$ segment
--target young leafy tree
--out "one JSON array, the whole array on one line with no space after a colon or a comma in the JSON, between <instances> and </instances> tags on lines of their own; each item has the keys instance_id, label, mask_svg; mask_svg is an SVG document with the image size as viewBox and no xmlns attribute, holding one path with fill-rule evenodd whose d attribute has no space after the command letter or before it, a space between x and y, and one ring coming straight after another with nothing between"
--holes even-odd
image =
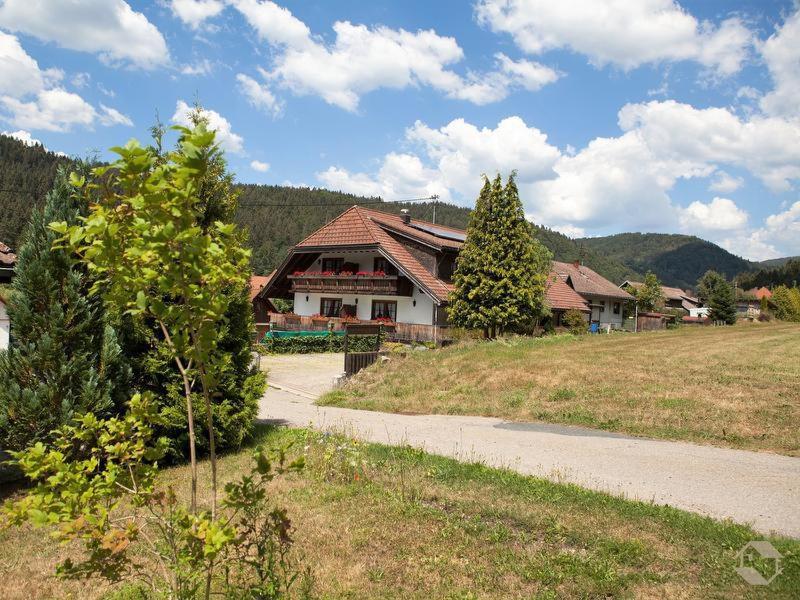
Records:
<instances>
[{"instance_id":1,"label":"young leafy tree","mask_svg":"<svg viewBox=\"0 0 800 600\"><path fill-rule=\"evenodd\" d=\"M643 284L639 289L633 288L633 294L636 299L636 303L640 312L651 312L664 305L664 299L661 284L657 277L652 271L648 271L645 276Z\"/></svg>"},{"instance_id":2,"label":"young leafy tree","mask_svg":"<svg viewBox=\"0 0 800 600\"><path fill-rule=\"evenodd\" d=\"M468 328L483 329L485 337L492 338L504 330L527 328L545 314L544 294L550 262L549 252L533 237L531 225L526 220L512 174L504 188L499 173L492 183L486 177L467 228L467 237L459 255L453 280L455 286L449 310L450 319L456 325Z\"/></svg>"},{"instance_id":3,"label":"young leafy tree","mask_svg":"<svg viewBox=\"0 0 800 600\"><path fill-rule=\"evenodd\" d=\"M772 299L772 303L775 307L775 316L781 320L795 322L800 322L800 289L796 287L789 287L781 285L774 288Z\"/></svg>"},{"instance_id":4,"label":"young leafy tree","mask_svg":"<svg viewBox=\"0 0 800 600\"><path fill-rule=\"evenodd\" d=\"M709 315L712 321L717 321L732 324L736 324L736 308L735 293L732 285L728 283L724 276L714 270L708 270L698 281L698 298L710 308Z\"/></svg>"},{"instance_id":5,"label":"young leafy tree","mask_svg":"<svg viewBox=\"0 0 800 600\"><path fill-rule=\"evenodd\" d=\"M94 169L94 180L88 185L76 180L77 187L88 190L97 197L82 225L70 227L64 222L51 226L63 236L63 241L80 253L97 280L93 288L118 310L140 318L152 319L160 331L162 348L174 362L182 381L187 421L191 474L191 513L197 510L197 463L195 421L195 398L199 394L205 416L211 466L212 520L216 514L217 496L216 445L212 399L219 390L219 378L228 357L218 351L226 314L231 304L230 289L246 286L249 253L242 246L235 226L217 221L210 226L204 222L206 207L199 195L209 168L220 152L214 141L214 133L201 124L194 129L176 128L180 133L178 148L162 157L154 148L143 148L135 140L113 150L121 157L109 166Z\"/></svg>"},{"instance_id":6,"label":"young leafy tree","mask_svg":"<svg viewBox=\"0 0 800 600\"><path fill-rule=\"evenodd\" d=\"M263 394L265 383L264 375L252 366L251 349L251 335L254 327L252 307L249 298L249 269L246 279L222 292L228 297L229 304L220 327L219 341L214 351L217 368L217 392L211 396L217 449L239 448L245 439L252 435L260 398ZM173 459L185 457L189 450L188 427L182 378L169 351L160 341L163 336L157 323L151 318L139 319L124 319L123 338L127 355L131 357L137 389L150 391L161 404L163 422L158 431L170 439L169 457ZM203 232L208 232L217 222L232 223L238 206L238 195L223 155L217 154L210 158L204 175L196 192L198 211L198 225ZM162 156L163 127L159 123L152 128L155 154ZM208 436L199 432L196 441L199 450L207 452L209 448ZM196 108L190 116L195 125L207 124L201 109ZM239 232L238 241L242 246L246 243L245 232Z\"/></svg>"},{"instance_id":7,"label":"young leafy tree","mask_svg":"<svg viewBox=\"0 0 800 600\"><path fill-rule=\"evenodd\" d=\"M50 432L81 414L91 412L101 417L120 411L126 399L130 374L119 348L114 330L107 322L100 298L88 295L93 282L85 267L76 261L76 256L67 249L51 249L58 235L47 226L53 220L75 225L85 202L72 196L74 191L63 168L57 175L53 190L48 194L43 210L35 210L25 232L10 296L8 309L13 325L11 347L0 355L0 445L8 450L20 450L36 442L48 439Z\"/></svg>"}]
</instances>

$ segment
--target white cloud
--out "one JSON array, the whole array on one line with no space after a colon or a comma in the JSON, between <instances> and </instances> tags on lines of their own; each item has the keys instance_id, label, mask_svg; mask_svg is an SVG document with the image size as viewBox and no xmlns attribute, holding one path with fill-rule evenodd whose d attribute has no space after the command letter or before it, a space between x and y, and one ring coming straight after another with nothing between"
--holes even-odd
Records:
<instances>
[{"instance_id":1,"label":"white cloud","mask_svg":"<svg viewBox=\"0 0 800 600\"><path fill-rule=\"evenodd\" d=\"M6 0L0 7L0 26L12 31L25 33L68 49L98 54L102 61L112 64L125 62L144 68L151 68L168 63L169 54L165 40L157 28L141 13L134 11L124 0L84 0L80 2L66 2L62 0Z\"/></svg>"},{"instance_id":2,"label":"white cloud","mask_svg":"<svg viewBox=\"0 0 800 600\"><path fill-rule=\"evenodd\" d=\"M213 63L208 59L203 59L192 64L185 64L180 70L182 74L192 76L202 75L203 76L211 74L213 70Z\"/></svg>"},{"instance_id":3,"label":"white cloud","mask_svg":"<svg viewBox=\"0 0 800 600\"><path fill-rule=\"evenodd\" d=\"M265 162L254 160L250 162L250 167L254 170L263 173L267 172L270 168L270 164Z\"/></svg>"},{"instance_id":4,"label":"white cloud","mask_svg":"<svg viewBox=\"0 0 800 600\"><path fill-rule=\"evenodd\" d=\"M572 238L578 238L586 236L586 230L583 228L568 224L553 226L552 229Z\"/></svg>"},{"instance_id":5,"label":"white cloud","mask_svg":"<svg viewBox=\"0 0 800 600\"><path fill-rule=\"evenodd\" d=\"M171 6L172 12L182 21L193 29L198 29L206 20L217 16L225 7L224 3L220 0L171 0Z\"/></svg>"},{"instance_id":6,"label":"white cloud","mask_svg":"<svg viewBox=\"0 0 800 600\"><path fill-rule=\"evenodd\" d=\"M209 129L215 130L217 134L217 140L225 150L235 154L243 154L244 150L244 141L241 135L233 133L231 125L229 121L217 112L212 110L203 108L202 115L207 119ZM195 109L182 100L178 100L176 104L176 110L172 117L172 122L189 127L192 126L190 115Z\"/></svg>"},{"instance_id":7,"label":"white cloud","mask_svg":"<svg viewBox=\"0 0 800 600\"><path fill-rule=\"evenodd\" d=\"M698 201L693 202L685 208L679 208L679 219L682 227L687 231L706 230L737 230L746 226L748 219L748 214L737 206L732 200L715 196L708 204Z\"/></svg>"},{"instance_id":8,"label":"white cloud","mask_svg":"<svg viewBox=\"0 0 800 600\"><path fill-rule=\"evenodd\" d=\"M2 131L2 135L8 136L16 139L28 146L32 146L39 145L44 146L40 140L33 138L31 133L27 131L23 130L19 130L15 131Z\"/></svg>"},{"instance_id":9,"label":"white cloud","mask_svg":"<svg viewBox=\"0 0 800 600\"><path fill-rule=\"evenodd\" d=\"M282 110L282 104L269 89L266 85L260 84L252 78L244 74L240 73L235 76L239 84L239 89L251 105L268 113L274 116L279 115Z\"/></svg>"},{"instance_id":10,"label":"white cloud","mask_svg":"<svg viewBox=\"0 0 800 600\"><path fill-rule=\"evenodd\" d=\"M724 171L720 170L715 173L715 178L709 185L709 190L721 193L731 193L741 188L744 184L743 178L733 176Z\"/></svg>"},{"instance_id":11,"label":"white cloud","mask_svg":"<svg viewBox=\"0 0 800 600\"><path fill-rule=\"evenodd\" d=\"M113 108L112 108L100 103L101 111L99 117L100 123L107 126L118 125L133 126L133 122L128 116Z\"/></svg>"},{"instance_id":12,"label":"white cloud","mask_svg":"<svg viewBox=\"0 0 800 600\"><path fill-rule=\"evenodd\" d=\"M626 70L645 64L672 61L692 60L713 69L720 75L730 75L739 71L751 44L752 35L739 18L726 19L717 27L706 21L700 22L672 0L574 0L570 2L554 2L550 0L480 0L476 6L478 21L493 31L510 34L519 48L531 54L540 54L550 49L567 48L587 56L591 63L599 67L611 64Z\"/></svg>"},{"instance_id":13,"label":"white cloud","mask_svg":"<svg viewBox=\"0 0 800 600\"><path fill-rule=\"evenodd\" d=\"M60 72L58 70L42 71L36 61L26 53L15 36L0 31L0 93L18 98L30 93L35 93L44 89L49 80L57 79Z\"/></svg>"},{"instance_id":14,"label":"white cloud","mask_svg":"<svg viewBox=\"0 0 800 600\"><path fill-rule=\"evenodd\" d=\"M34 100L26 102L7 96L0 97L0 102L11 115L6 119L19 128L53 131L68 131L75 125L91 128L97 116L95 109L78 95L59 88L55 88L39 92Z\"/></svg>"},{"instance_id":15,"label":"white cloud","mask_svg":"<svg viewBox=\"0 0 800 600\"><path fill-rule=\"evenodd\" d=\"M430 86L450 98L485 104L504 98L515 88L534 90L558 79L559 73L547 67L527 60L516 61L498 54L496 70L486 73L472 73L462 76L446 67L464 60L464 53L454 38L441 36L432 30L409 31L381 26L372 28L343 21L334 23L335 40L329 44L314 36L308 27L288 10L268 0L233 0L234 6L240 11L262 39L271 45L274 51L273 65L266 75L282 87L300 95L316 94L329 103L349 111L357 110L360 96L380 88L400 89L412 86Z\"/></svg>"},{"instance_id":16,"label":"white cloud","mask_svg":"<svg viewBox=\"0 0 800 600\"><path fill-rule=\"evenodd\" d=\"M81 72L74 74L71 80L72 85L78 88L85 88L90 84L91 80L91 75L86 72Z\"/></svg>"},{"instance_id":17,"label":"white cloud","mask_svg":"<svg viewBox=\"0 0 800 600\"><path fill-rule=\"evenodd\" d=\"M761 107L767 114L790 117L800 117L800 105L797 100L800 96L800 9L785 20L784 24L765 42L761 45L760 49L775 85L775 89L763 97L760 102Z\"/></svg>"},{"instance_id":18,"label":"white cloud","mask_svg":"<svg viewBox=\"0 0 800 600\"><path fill-rule=\"evenodd\" d=\"M510 117L499 122L496 128L479 128L460 118L436 130L419 121L406 131L406 142L420 147L425 160L416 154L391 152L382 159L379 169L374 173L353 173L341 167L332 167L316 175L325 186L353 193L394 199L427 196L437 193L443 200L472 201L481 187L480 173L492 175L496 172L507 173L516 168L519 182L554 177L553 167L559 155L559 150L547 143L547 137L536 128L527 126L520 117Z\"/></svg>"}]
</instances>

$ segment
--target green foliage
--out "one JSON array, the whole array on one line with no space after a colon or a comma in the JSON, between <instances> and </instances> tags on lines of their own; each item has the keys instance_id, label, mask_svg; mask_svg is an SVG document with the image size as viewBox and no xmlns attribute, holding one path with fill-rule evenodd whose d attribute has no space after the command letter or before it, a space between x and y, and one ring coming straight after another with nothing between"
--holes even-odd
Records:
<instances>
[{"instance_id":1,"label":"green foliage","mask_svg":"<svg viewBox=\"0 0 800 600\"><path fill-rule=\"evenodd\" d=\"M795 287L800 281L800 257L794 257L775 265L770 264L756 271L743 273L737 277L740 286L744 289L749 289L761 287L771 287L779 285L783 285L789 287Z\"/></svg>"},{"instance_id":2,"label":"green foliage","mask_svg":"<svg viewBox=\"0 0 800 600\"><path fill-rule=\"evenodd\" d=\"M771 301L775 308L775 314L776 318L787 321L800 322L800 289L796 287L778 286L773 290L773 294Z\"/></svg>"},{"instance_id":3,"label":"green foliage","mask_svg":"<svg viewBox=\"0 0 800 600\"><path fill-rule=\"evenodd\" d=\"M42 209L46 201L46 195L52 189L59 167L67 168L72 160L48 151L40 145L29 146L17 139L4 135L0 135L0 240L16 250L22 243L22 233L30 220L34 209Z\"/></svg>"},{"instance_id":4,"label":"green foliage","mask_svg":"<svg viewBox=\"0 0 800 600\"><path fill-rule=\"evenodd\" d=\"M717 321L732 325L736 323L736 306L735 293L732 285L728 283L724 276L710 269L697 281L698 296L700 300L710 308L709 317L712 321Z\"/></svg>"},{"instance_id":5,"label":"green foliage","mask_svg":"<svg viewBox=\"0 0 800 600\"><path fill-rule=\"evenodd\" d=\"M82 203L72 198L73 188L68 184L65 172L61 170L42 210L34 210L19 256L8 304L8 312L13 323L11 347L0 355L0 446L7 449L20 450L35 442L45 440L52 430L87 411L101 417L122 409L130 378L130 371L122 354L113 328L107 324L101 300L88 294L92 281L84 266L76 263L74 254L65 249L51 249L58 236L47 227L49 222L56 220L71 224L77 223Z\"/></svg>"},{"instance_id":6,"label":"green foliage","mask_svg":"<svg viewBox=\"0 0 800 600\"><path fill-rule=\"evenodd\" d=\"M287 337L265 337L260 345L263 354L297 354L339 352L344 352L344 336L335 334L331 332L321 332L320 335ZM368 352L374 350L376 343L376 336L354 336L349 339L349 349L354 352Z\"/></svg>"},{"instance_id":7,"label":"green foliage","mask_svg":"<svg viewBox=\"0 0 800 600\"><path fill-rule=\"evenodd\" d=\"M652 271L648 271L644 278L643 285L639 288L628 286L626 290L634 296L637 307L640 312L650 312L664 307L664 297L661 284L657 277Z\"/></svg>"},{"instance_id":8,"label":"green foliage","mask_svg":"<svg viewBox=\"0 0 800 600\"><path fill-rule=\"evenodd\" d=\"M576 241L597 253L640 273L652 270L666 285L689 289L708 269L714 269L730 278L752 268L753 264L728 252L715 244L692 236L673 234L639 233L622 233L616 235L601 237L583 238Z\"/></svg>"},{"instance_id":9,"label":"green foliage","mask_svg":"<svg viewBox=\"0 0 800 600\"><path fill-rule=\"evenodd\" d=\"M562 322L569 332L575 335L580 335L588 332L587 320L585 314L576 309L570 309L563 314Z\"/></svg>"},{"instance_id":10,"label":"green foliage","mask_svg":"<svg viewBox=\"0 0 800 600\"><path fill-rule=\"evenodd\" d=\"M486 179L467 227L467 238L457 260L453 281L455 287L448 310L451 322L457 326L484 330L486 337L494 337L499 331L528 329L548 313L545 304L546 279L550 269L551 254L534 238L530 225L526 220L513 175L509 177L504 188L499 173L492 184Z\"/></svg>"},{"instance_id":11,"label":"green foliage","mask_svg":"<svg viewBox=\"0 0 800 600\"><path fill-rule=\"evenodd\" d=\"M367 445L362 441L350 436L328 432L318 432L311 430L306 431L305 459L308 469L328 483L340 483L344 484L369 481L370 462L366 458Z\"/></svg>"},{"instance_id":12,"label":"green foliage","mask_svg":"<svg viewBox=\"0 0 800 600\"><path fill-rule=\"evenodd\" d=\"M149 396L135 396L125 417L100 420L90 414L59 430L52 445L38 444L14 455L18 465L35 485L23 498L8 502L4 508L4 526L16 526L26 523L50 529L58 542L80 541L86 550L77 559L70 555L57 567L59 577L82 579L98 576L113 582L128 580L142 582L156 595L187 600L196 598L202 590L207 599L214 588L225 590L226 597L259 598L282 598L299 576L289 551L291 547L290 524L285 512L270 505L267 486L278 476L303 469L303 458L287 463L285 451L255 450L252 470L240 479L226 485L221 513L215 517L209 511L191 512L182 505L171 488L159 489L156 484L157 462L167 450L167 440L155 438L154 427L160 419L158 408ZM158 565L156 569L138 559L142 550Z\"/></svg>"}]
</instances>

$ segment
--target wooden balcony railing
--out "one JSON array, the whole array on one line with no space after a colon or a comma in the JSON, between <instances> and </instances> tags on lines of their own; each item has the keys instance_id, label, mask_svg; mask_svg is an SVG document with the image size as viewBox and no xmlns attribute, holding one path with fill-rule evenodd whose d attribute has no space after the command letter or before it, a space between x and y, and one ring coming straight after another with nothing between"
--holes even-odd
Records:
<instances>
[{"instance_id":1,"label":"wooden balcony railing","mask_svg":"<svg viewBox=\"0 0 800 600\"><path fill-rule=\"evenodd\" d=\"M320 273L307 273L300 275L288 275L291 282L291 292L308 293L370 294L379 295L410 296L412 291L411 287L406 280L395 275L324 275Z\"/></svg>"}]
</instances>

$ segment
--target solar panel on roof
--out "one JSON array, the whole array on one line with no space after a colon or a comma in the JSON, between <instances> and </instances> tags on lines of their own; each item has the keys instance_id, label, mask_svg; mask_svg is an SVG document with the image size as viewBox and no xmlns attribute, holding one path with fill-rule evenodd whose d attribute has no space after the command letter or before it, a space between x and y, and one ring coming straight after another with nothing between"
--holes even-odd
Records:
<instances>
[{"instance_id":1,"label":"solar panel on roof","mask_svg":"<svg viewBox=\"0 0 800 600\"><path fill-rule=\"evenodd\" d=\"M423 224L412 222L411 221L410 226L440 238L461 242L464 242L467 234L437 227L433 225Z\"/></svg>"}]
</instances>

